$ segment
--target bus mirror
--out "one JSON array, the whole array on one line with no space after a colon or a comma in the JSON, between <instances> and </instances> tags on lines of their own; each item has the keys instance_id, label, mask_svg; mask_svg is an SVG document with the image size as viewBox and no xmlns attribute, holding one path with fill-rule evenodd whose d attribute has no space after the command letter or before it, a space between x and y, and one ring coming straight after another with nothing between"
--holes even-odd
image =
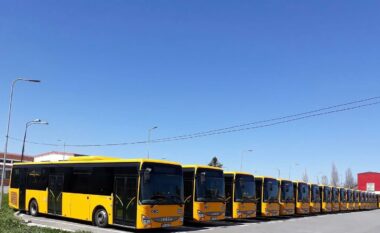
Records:
<instances>
[{"instance_id":1,"label":"bus mirror","mask_svg":"<svg viewBox=\"0 0 380 233\"><path fill-rule=\"evenodd\" d=\"M201 172L200 175L201 183L204 183L206 180L206 173L205 172Z\"/></svg>"},{"instance_id":2,"label":"bus mirror","mask_svg":"<svg viewBox=\"0 0 380 233\"><path fill-rule=\"evenodd\" d=\"M150 178L150 174L152 170L151 168L147 168L144 170L143 177L144 183L145 183L149 182Z\"/></svg>"}]
</instances>

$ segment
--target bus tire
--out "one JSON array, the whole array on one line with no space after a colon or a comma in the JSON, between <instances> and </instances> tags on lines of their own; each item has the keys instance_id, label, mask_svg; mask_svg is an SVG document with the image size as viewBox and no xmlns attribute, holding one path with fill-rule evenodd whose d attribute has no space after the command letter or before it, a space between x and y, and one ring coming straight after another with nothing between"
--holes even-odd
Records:
<instances>
[{"instance_id":1,"label":"bus tire","mask_svg":"<svg viewBox=\"0 0 380 233\"><path fill-rule=\"evenodd\" d=\"M29 214L32 216L38 216L38 204L36 200L34 199L32 199L29 204Z\"/></svg>"},{"instance_id":2,"label":"bus tire","mask_svg":"<svg viewBox=\"0 0 380 233\"><path fill-rule=\"evenodd\" d=\"M93 224L98 227L105 228L108 224L108 216L107 212L104 208L100 207L101 208L96 209L93 216Z\"/></svg>"}]
</instances>

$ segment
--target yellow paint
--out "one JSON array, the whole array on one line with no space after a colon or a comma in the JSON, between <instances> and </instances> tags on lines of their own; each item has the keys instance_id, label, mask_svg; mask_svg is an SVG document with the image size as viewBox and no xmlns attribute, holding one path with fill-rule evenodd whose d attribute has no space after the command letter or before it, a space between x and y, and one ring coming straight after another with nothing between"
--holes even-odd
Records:
<instances>
[{"instance_id":1,"label":"yellow paint","mask_svg":"<svg viewBox=\"0 0 380 233\"><path fill-rule=\"evenodd\" d=\"M25 208L28 212L29 208L29 204L32 199L34 199L36 200L38 205L38 209L39 213L47 213L47 190L34 190L26 189L26 193L25 198L26 196L25 207Z\"/></svg>"},{"instance_id":2,"label":"yellow paint","mask_svg":"<svg viewBox=\"0 0 380 233\"><path fill-rule=\"evenodd\" d=\"M322 212L327 213L332 211L332 203L328 203L323 201L322 204Z\"/></svg>"},{"instance_id":3,"label":"yellow paint","mask_svg":"<svg viewBox=\"0 0 380 233\"><path fill-rule=\"evenodd\" d=\"M178 227L183 225L183 219L184 207L180 205L138 205L137 210L137 214L136 229L148 229L166 227ZM142 221L142 217L148 218L151 220L150 224L144 225ZM173 220L175 221L168 221Z\"/></svg>"},{"instance_id":4,"label":"yellow paint","mask_svg":"<svg viewBox=\"0 0 380 233\"><path fill-rule=\"evenodd\" d=\"M225 211L226 207L224 203L220 202L198 202L194 201L193 206L193 219L194 221L203 222L219 220L223 220L225 217Z\"/></svg>"},{"instance_id":5,"label":"yellow paint","mask_svg":"<svg viewBox=\"0 0 380 233\"><path fill-rule=\"evenodd\" d=\"M288 203L280 202L280 213L278 214L283 215L294 215L295 213L295 204L293 203Z\"/></svg>"},{"instance_id":6,"label":"yellow paint","mask_svg":"<svg viewBox=\"0 0 380 233\"><path fill-rule=\"evenodd\" d=\"M302 202L298 202L297 200L296 205L296 214L309 214L310 210L310 203L308 202L304 203Z\"/></svg>"},{"instance_id":7,"label":"yellow paint","mask_svg":"<svg viewBox=\"0 0 380 233\"><path fill-rule=\"evenodd\" d=\"M106 210L108 215L109 223L112 224L113 215L112 210L112 196L92 195L87 194L67 193L62 193L62 216L86 221L92 221L92 216L93 212L97 206L102 206Z\"/></svg>"},{"instance_id":8,"label":"yellow paint","mask_svg":"<svg viewBox=\"0 0 380 233\"><path fill-rule=\"evenodd\" d=\"M249 203L233 202L233 213L232 218L237 219L248 218L252 218L256 217L256 204L254 203Z\"/></svg>"},{"instance_id":9,"label":"yellow paint","mask_svg":"<svg viewBox=\"0 0 380 233\"><path fill-rule=\"evenodd\" d=\"M339 202L333 202L332 205L332 212L339 212Z\"/></svg>"},{"instance_id":10,"label":"yellow paint","mask_svg":"<svg viewBox=\"0 0 380 233\"><path fill-rule=\"evenodd\" d=\"M261 208L262 206L261 215L264 216L279 216L280 212L280 207L279 203L267 203L263 202Z\"/></svg>"},{"instance_id":11,"label":"yellow paint","mask_svg":"<svg viewBox=\"0 0 380 233\"><path fill-rule=\"evenodd\" d=\"M310 202L310 213L320 213L321 211L321 204L318 202Z\"/></svg>"},{"instance_id":12,"label":"yellow paint","mask_svg":"<svg viewBox=\"0 0 380 233\"><path fill-rule=\"evenodd\" d=\"M346 202L341 202L339 203L340 207L340 211L346 211L347 209L347 207L348 203Z\"/></svg>"},{"instance_id":13,"label":"yellow paint","mask_svg":"<svg viewBox=\"0 0 380 233\"><path fill-rule=\"evenodd\" d=\"M19 207L19 189L17 188L10 188L9 190L9 194L8 199L9 207L16 209L20 208Z\"/></svg>"},{"instance_id":14,"label":"yellow paint","mask_svg":"<svg viewBox=\"0 0 380 233\"><path fill-rule=\"evenodd\" d=\"M354 203L350 202L349 201L346 205L346 209L349 210L354 210Z\"/></svg>"}]
</instances>

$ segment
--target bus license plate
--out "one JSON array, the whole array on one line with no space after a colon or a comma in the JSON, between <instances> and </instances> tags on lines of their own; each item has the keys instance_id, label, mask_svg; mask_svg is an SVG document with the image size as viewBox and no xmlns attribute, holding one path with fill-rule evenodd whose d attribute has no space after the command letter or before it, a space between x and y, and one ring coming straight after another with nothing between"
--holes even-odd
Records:
<instances>
[{"instance_id":1,"label":"bus license plate","mask_svg":"<svg viewBox=\"0 0 380 233\"><path fill-rule=\"evenodd\" d=\"M162 227L170 227L172 225L169 223L166 223L162 224Z\"/></svg>"},{"instance_id":2,"label":"bus license plate","mask_svg":"<svg viewBox=\"0 0 380 233\"><path fill-rule=\"evenodd\" d=\"M217 217L211 217L212 222L213 221L217 220Z\"/></svg>"}]
</instances>

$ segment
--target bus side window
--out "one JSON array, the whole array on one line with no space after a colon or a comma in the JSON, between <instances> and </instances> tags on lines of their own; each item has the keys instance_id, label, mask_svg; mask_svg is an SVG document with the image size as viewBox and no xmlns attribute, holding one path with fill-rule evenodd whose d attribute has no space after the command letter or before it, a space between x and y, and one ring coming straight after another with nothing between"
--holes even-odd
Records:
<instances>
[{"instance_id":1,"label":"bus side window","mask_svg":"<svg viewBox=\"0 0 380 233\"><path fill-rule=\"evenodd\" d=\"M26 187L29 189L38 190L45 190L47 186L48 180L47 168L40 168L36 167L38 168L29 168L27 174L27 183Z\"/></svg>"},{"instance_id":2,"label":"bus side window","mask_svg":"<svg viewBox=\"0 0 380 233\"><path fill-rule=\"evenodd\" d=\"M11 179L11 183L10 187L13 188L19 188L20 180L20 172L19 168L14 168L12 172Z\"/></svg>"}]
</instances>

